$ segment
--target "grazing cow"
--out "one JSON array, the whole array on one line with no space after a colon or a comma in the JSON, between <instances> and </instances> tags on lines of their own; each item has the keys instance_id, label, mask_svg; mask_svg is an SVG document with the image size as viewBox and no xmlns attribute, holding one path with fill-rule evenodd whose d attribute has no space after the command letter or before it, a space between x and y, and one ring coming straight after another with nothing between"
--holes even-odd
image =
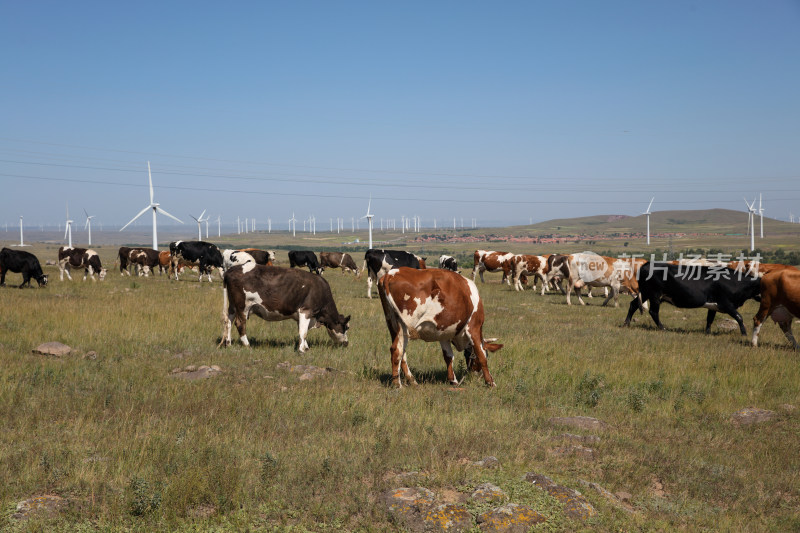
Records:
<instances>
[{"instance_id":1,"label":"grazing cow","mask_svg":"<svg viewBox=\"0 0 800 533\"><path fill-rule=\"evenodd\" d=\"M387 272L393 268L406 267L417 269L426 269L425 258L417 256L409 252L396 250L370 249L365 252L364 268L367 272L368 278L368 291L367 295L371 300L371 292L372 284L382 277Z\"/></svg>"},{"instance_id":2,"label":"grazing cow","mask_svg":"<svg viewBox=\"0 0 800 533\"><path fill-rule=\"evenodd\" d=\"M257 264L269 266L273 265L275 261L275 252L271 250L263 250L252 248L239 249L239 251L249 253L253 258Z\"/></svg>"},{"instance_id":3,"label":"grazing cow","mask_svg":"<svg viewBox=\"0 0 800 533\"><path fill-rule=\"evenodd\" d=\"M602 304L604 307L613 298L615 307L618 307L618 296L620 292L634 295L638 294L639 290L635 275L634 262L624 259L615 259L588 252L569 255L569 274L566 298L567 304L571 306L570 295L574 288L581 306L586 304L581 297L581 288L585 286L591 295L591 287L602 287L612 289Z\"/></svg>"},{"instance_id":4,"label":"grazing cow","mask_svg":"<svg viewBox=\"0 0 800 533\"><path fill-rule=\"evenodd\" d=\"M147 277L151 271L154 273L159 264L159 252L150 248L131 248L129 255L130 264L135 266L138 275Z\"/></svg>"},{"instance_id":5,"label":"grazing cow","mask_svg":"<svg viewBox=\"0 0 800 533\"><path fill-rule=\"evenodd\" d=\"M130 262L130 253L133 248L124 246L119 248L118 253L118 258L120 273L121 276L127 275L130 276L130 270L129 272Z\"/></svg>"},{"instance_id":6,"label":"grazing cow","mask_svg":"<svg viewBox=\"0 0 800 533\"><path fill-rule=\"evenodd\" d=\"M503 346L488 342L483 338L484 308L475 283L452 271L437 269L421 270L405 267L389 270L378 282L378 289L391 341L392 383L401 388L400 373L401 366L408 385L415 385L416 381L407 365L406 350L410 330L415 337L428 342L439 342L447 368L447 380L454 385L458 385L453 369L453 345L459 351L463 351L469 370L476 372L481 372L487 386L495 386L494 381L488 369L487 353L499 350Z\"/></svg>"},{"instance_id":7,"label":"grazing cow","mask_svg":"<svg viewBox=\"0 0 800 533\"><path fill-rule=\"evenodd\" d=\"M458 268L458 264L456 259L451 256L445 255L441 255L439 259L439 268L448 270L459 273L462 272Z\"/></svg>"},{"instance_id":8,"label":"grazing cow","mask_svg":"<svg viewBox=\"0 0 800 533\"><path fill-rule=\"evenodd\" d=\"M237 265L242 265L249 262L256 263L256 262L252 255L246 252L239 250L226 249L222 251L223 263L223 267L226 271L230 268Z\"/></svg>"},{"instance_id":9,"label":"grazing cow","mask_svg":"<svg viewBox=\"0 0 800 533\"><path fill-rule=\"evenodd\" d=\"M70 273L71 269L84 268L84 274L83 281L86 280L87 275L91 277L92 281L96 281L94 275L97 272L100 280L104 280L107 270L103 268L98 254L93 249L79 248L72 248L63 246L58 249L58 264L60 271L60 281L62 281L65 271L69 280L72 280Z\"/></svg>"},{"instance_id":10,"label":"grazing cow","mask_svg":"<svg viewBox=\"0 0 800 533\"><path fill-rule=\"evenodd\" d=\"M791 265L779 264L763 263L759 261L732 261L728 263L728 267L749 276L761 278L767 274L775 271L790 270L798 270L797 268Z\"/></svg>"},{"instance_id":11,"label":"grazing cow","mask_svg":"<svg viewBox=\"0 0 800 533\"><path fill-rule=\"evenodd\" d=\"M301 251L293 250L288 252L288 256L291 268L307 266L309 271L313 273L322 274L324 269L322 267L313 251Z\"/></svg>"},{"instance_id":12,"label":"grazing cow","mask_svg":"<svg viewBox=\"0 0 800 533\"><path fill-rule=\"evenodd\" d=\"M324 278L299 270L248 263L233 267L225 273L223 280L223 331L221 345L227 346L231 345L231 323L235 322L242 344L250 346L246 334L246 321L252 312L266 321L297 320L299 328L298 352L303 353L309 348L306 339L308 330L322 325L326 327L329 335L334 341L347 346L347 333L350 317L339 314L328 283Z\"/></svg>"},{"instance_id":13,"label":"grazing cow","mask_svg":"<svg viewBox=\"0 0 800 533\"><path fill-rule=\"evenodd\" d=\"M800 317L800 272L796 269L779 269L764 275L760 280L761 300L759 309L754 318L754 329L751 343L754 347L758 345L758 338L762 325L770 315L782 330L794 349L800 348L792 333L792 320L796 317Z\"/></svg>"},{"instance_id":14,"label":"grazing cow","mask_svg":"<svg viewBox=\"0 0 800 533\"><path fill-rule=\"evenodd\" d=\"M479 273L482 284L484 280L483 272L487 271L492 272L503 271L503 277L501 283L510 283L509 277L512 267L511 259L514 257L514 253L496 251L476 250L473 255L474 265L472 278L474 282L476 277Z\"/></svg>"},{"instance_id":15,"label":"grazing cow","mask_svg":"<svg viewBox=\"0 0 800 533\"><path fill-rule=\"evenodd\" d=\"M357 277L359 273L358 268L350 254L339 252L320 252L320 263L322 268L341 268L343 272L348 271L353 272Z\"/></svg>"},{"instance_id":16,"label":"grazing cow","mask_svg":"<svg viewBox=\"0 0 800 533\"><path fill-rule=\"evenodd\" d=\"M44 275L39 261L35 255L26 251L18 250L13 250L9 248L3 248L0 251L0 286L5 286L5 279L7 272L21 273L23 278L19 288L23 288L26 284L30 287L31 278L36 280L39 287L43 287L47 285L48 279L47 275Z\"/></svg>"},{"instance_id":17,"label":"grazing cow","mask_svg":"<svg viewBox=\"0 0 800 533\"><path fill-rule=\"evenodd\" d=\"M169 276L169 270L171 266L171 255L169 251L160 251L159 254L159 275L166 271Z\"/></svg>"},{"instance_id":18,"label":"grazing cow","mask_svg":"<svg viewBox=\"0 0 800 533\"><path fill-rule=\"evenodd\" d=\"M536 279L542 280L542 289L541 294L544 295L546 283L544 282L547 266L547 257L543 256L519 254L515 255L511 258L513 285L516 291L524 290L521 278L528 273L534 275L534 290Z\"/></svg>"},{"instance_id":19,"label":"grazing cow","mask_svg":"<svg viewBox=\"0 0 800 533\"><path fill-rule=\"evenodd\" d=\"M749 298L759 300L760 288L760 280L741 275L724 266L700 266L674 265L662 262L648 262L640 267L636 277L638 282L639 296L632 299L627 316L623 325L628 326L634 312L642 307L643 302L650 302L650 314L659 329L666 329L659 319L659 310L661 302L667 302L679 308L704 308L708 309L705 333L709 333L717 311L724 312L736 320L742 334L746 336L746 329L738 310Z\"/></svg>"},{"instance_id":20,"label":"grazing cow","mask_svg":"<svg viewBox=\"0 0 800 533\"><path fill-rule=\"evenodd\" d=\"M223 275L223 261L221 252L214 244L202 241L177 241L170 243L171 265L172 272L174 272L176 281L178 278L178 269L180 265L197 266L199 269L199 280L201 283L204 273L208 278L209 282L212 282L211 273L213 268L219 269L220 277Z\"/></svg>"},{"instance_id":21,"label":"grazing cow","mask_svg":"<svg viewBox=\"0 0 800 533\"><path fill-rule=\"evenodd\" d=\"M567 294L562 285L563 280L568 280L570 275L569 268L569 255L565 254L551 254L547 259L547 266L545 269L545 284L552 289L558 288L562 294Z\"/></svg>"}]
</instances>

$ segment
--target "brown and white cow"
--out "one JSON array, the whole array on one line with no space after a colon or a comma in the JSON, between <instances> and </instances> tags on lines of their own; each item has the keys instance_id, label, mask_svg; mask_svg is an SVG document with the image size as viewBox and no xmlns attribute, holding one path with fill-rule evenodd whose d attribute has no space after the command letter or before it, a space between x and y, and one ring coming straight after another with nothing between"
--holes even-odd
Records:
<instances>
[{"instance_id":1,"label":"brown and white cow","mask_svg":"<svg viewBox=\"0 0 800 533\"><path fill-rule=\"evenodd\" d=\"M511 253L498 251L476 250L473 255L473 259L474 263L472 280L475 281L476 277L479 273L482 284L484 281L483 272L487 271L492 272L502 271L503 275L502 282L510 284L510 277L512 266L511 261L515 254Z\"/></svg>"},{"instance_id":2,"label":"brown and white cow","mask_svg":"<svg viewBox=\"0 0 800 533\"><path fill-rule=\"evenodd\" d=\"M254 261L258 264L269 266L273 265L275 262L275 251L271 250L264 250L253 248L245 248L238 251L249 253L253 257Z\"/></svg>"},{"instance_id":3,"label":"brown and white cow","mask_svg":"<svg viewBox=\"0 0 800 533\"><path fill-rule=\"evenodd\" d=\"M636 276L636 269L630 259L618 259L602 256L588 252L569 255L569 276L567 290L567 304L571 306L570 295L573 289L575 290L580 304L585 305L581 297L581 288L585 286L589 290L593 287L607 287L611 289L602 305L606 306L613 297L615 307L619 307L618 296L620 292L635 295L639 292Z\"/></svg>"},{"instance_id":4,"label":"brown and white cow","mask_svg":"<svg viewBox=\"0 0 800 533\"><path fill-rule=\"evenodd\" d=\"M343 272L351 272L358 276L359 274L359 270L352 257L348 253L336 252L320 252L320 265L324 268L341 268Z\"/></svg>"},{"instance_id":5,"label":"brown and white cow","mask_svg":"<svg viewBox=\"0 0 800 533\"><path fill-rule=\"evenodd\" d=\"M299 332L298 351L303 354L308 348L306 338L308 330L322 325L326 327L329 335L334 341L346 346L348 342L347 335L350 317L339 314L328 283L323 277L300 270L260 265L250 262L243 265L232 266L223 276L223 332L220 346L229 346L231 342L231 325L235 322L242 344L250 346L246 333L246 322L250 315L254 314L267 321L278 321L292 319L298 322Z\"/></svg>"},{"instance_id":6,"label":"brown and white cow","mask_svg":"<svg viewBox=\"0 0 800 533\"><path fill-rule=\"evenodd\" d=\"M780 327L791 344L796 350L800 348L792 333L792 322L795 317L800 317L800 272L796 269L779 269L764 275L760 281L760 306L754 318L754 329L752 339L752 345L757 346L760 329L769 315Z\"/></svg>"},{"instance_id":7,"label":"brown and white cow","mask_svg":"<svg viewBox=\"0 0 800 533\"><path fill-rule=\"evenodd\" d=\"M521 281L522 275L530 274L534 276L534 280L533 284L535 289L536 280L542 280L542 286L541 294L544 295L546 287L545 279L545 275L547 271L547 257L543 256L520 254L511 257L513 284L516 291L525 290Z\"/></svg>"},{"instance_id":8,"label":"brown and white cow","mask_svg":"<svg viewBox=\"0 0 800 533\"><path fill-rule=\"evenodd\" d=\"M87 275L91 277L92 281L96 281L94 275L96 272L102 282L106 275L106 269L102 267L99 256L94 250L83 248L72 248L63 246L58 249L58 264L60 272L60 281L62 281L65 271L69 280L72 280L70 273L70 269L84 268L84 274L83 281L86 280Z\"/></svg>"},{"instance_id":9,"label":"brown and white cow","mask_svg":"<svg viewBox=\"0 0 800 533\"><path fill-rule=\"evenodd\" d=\"M484 308L475 283L452 271L440 269L421 270L405 267L389 270L378 282L379 293L391 339L392 382L396 386L401 387L400 374L401 366L408 385L415 385L416 381L407 364L406 352L410 329L414 336L427 342L439 342L447 368L447 379L453 385L459 384L454 375L452 346L464 353L468 368L475 372L481 372L487 386L495 386L494 381L488 369L487 353L499 350L503 345L488 342L483 338Z\"/></svg>"},{"instance_id":10,"label":"brown and white cow","mask_svg":"<svg viewBox=\"0 0 800 533\"><path fill-rule=\"evenodd\" d=\"M129 260L131 265L135 266L138 275L147 277L151 271L155 274L155 270L159 265L159 252L150 248L132 248L129 254Z\"/></svg>"},{"instance_id":11,"label":"brown and white cow","mask_svg":"<svg viewBox=\"0 0 800 533\"><path fill-rule=\"evenodd\" d=\"M171 255L169 251L161 251L158 258L159 262L159 275L165 272L169 275L170 270L171 266Z\"/></svg>"},{"instance_id":12,"label":"brown and white cow","mask_svg":"<svg viewBox=\"0 0 800 533\"><path fill-rule=\"evenodd\" d=\"M758 261L730 261L727 266L735 271L748 276L761 278L767 274L772 272L786 270L799 270L792 265L765 263Z\"/></svg>"}]
</instances>

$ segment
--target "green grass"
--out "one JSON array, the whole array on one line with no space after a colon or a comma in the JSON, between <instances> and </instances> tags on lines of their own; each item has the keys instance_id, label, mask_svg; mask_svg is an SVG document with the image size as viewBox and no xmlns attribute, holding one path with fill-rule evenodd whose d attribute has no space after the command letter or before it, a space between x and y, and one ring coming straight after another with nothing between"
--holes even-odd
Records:
<instances>
[{"instance_id":1,"label":"green grass","mask_svg":"<svg viewBox=\"0 0 800 533\"><path fill-rule=\"evenodd\" d=\"M104 282L59 281L55 267L44 267L52 282L46 289L0 289L4 310L0 317L0 530L145 531L155 530L382 531L395 528L381 503L381 494L394 486L389 474L414 470L427 474L418 483L435 491L467 488L489 480L548 517L550 530L795 530L800 528L800 417L784 405L800 405L798 358L774 323L765 324L757 350L736 332L717 327L726 317L718 316L711 335L704 335L705 311L661 307L666 333L655 329L648 315L638 315L630 328L620 328L628 307L601 308L596 297L585 307L565 305L564 296L515 292L499 284L499 274L486 274L487 283L478 286L486 307L485 335L505 344L488 362L498 387L487 389L478 375L466 379L463 392L451 392L438 344L410 343L408 361L419 387L390 389L389 339L378 299L366 300L366 282L335 271L326 273L341 313L352 314L349 348L334 347L321 329L309 333L310 352L298 355L296 322L248 321L248 336L254 346L220 349L222 296L220 281L199 283L189 274L178 283L164 278L123 278L112 271ZM596 416L611 425L599 434L595 461L550 454L562 432L589 433L550 425L551 416ZM589 524L572 523L561 514L559 505L519 481L530 470L582 491L601 514ZM59 517L19 523L9 518L19 500L51 492L72 501ZM609 490L631 492L636 513L628 516L579 484L580 479L597 482ZM749 405L777 411L775 420L739 429L728 421L732 413ZM224 372L211 379L188 382L169 376L170 369L188 365L219 364ZM284 361L335 368L344 372L311 381L275 367ZM30 353L37 344L53 340L69 344L78 353L58 360ZM480 470L466 465L492 454L502 462L500 470ZM217 508L213 517L197 518L191 512L204 504ZM757 305L750 301L742 310L749 331ZM104 264L113 265L114 246L99 248ZM32 249L43 261L54 254L55 246ZM653 478L663 482L666 497L653 493ZM460 355L456 367L458 378L465 372ZM8 283L19 284L20 275L9 274ZM96 350L96 360L80 356Z\"/></svg>"}]
</instances>

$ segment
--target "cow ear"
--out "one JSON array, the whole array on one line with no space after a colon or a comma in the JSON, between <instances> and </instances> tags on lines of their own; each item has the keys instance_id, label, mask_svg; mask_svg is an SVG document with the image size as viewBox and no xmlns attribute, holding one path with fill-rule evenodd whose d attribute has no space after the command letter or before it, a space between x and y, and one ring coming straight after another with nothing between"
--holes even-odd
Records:
<instances>
[{"instance_id":1,"label":"cow ear","mask_svg":"<svg viewBox=\"0 0 800 533\"><path fill-rule=\"evenodd\" d=\"M351 315L349 315L344 317L344 322L345 324L349 323L349 321L351 317Z\"/></svg>"}]
</instances>

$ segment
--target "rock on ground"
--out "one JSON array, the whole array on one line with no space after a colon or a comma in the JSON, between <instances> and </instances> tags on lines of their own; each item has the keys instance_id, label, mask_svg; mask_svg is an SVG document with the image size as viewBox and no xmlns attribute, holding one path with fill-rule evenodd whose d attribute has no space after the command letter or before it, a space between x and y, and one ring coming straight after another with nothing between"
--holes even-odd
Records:
<instances>
[{"instance_id":1,"label":"rock on ground","mask_svg":"<svg viewBox=\"0 0 800 533\"><path fill-rule=\"evenodd\" d=\"M477 487L470 496L470 500L481 503L501 501L507 499L507 494L499 487L490 483L483 483Z\"/></svg>"},{"instance_id":2,"label":"rock on ground","mask_svg":"<svg viewBox=\"0 0 800 533\"><path fill-rule=\"evenodd\" d=\"M477 519L480 529L485 532L502 533L527 533L533 525L546 521L545 517L529 507L520 505L513 503L509 503L503 506L481 514Z\"/></svg>"},{"instance_id":3,"label":"rock on ground","mask_svg":"<svg viewBox=\"0 0 800 533\"><path fill-rule=\"evenodd\" d=\"M595 418L583 416L575 416L571 417L554 417L549 420L551 424L558 425L563 425L588 430L600 430L608 428L608 424Z\"/></svg>"},{"instance_id":4,"label":"rock on ground","mask_svg":"<svg viewBox=\"0 0 800 533\"><path fill-rule=\"evenodd\" d=\"M174 368L170 373L171 376L189 381L191 381L213 377L221 373L221 369L218 365L207 366L205 365L198 367L194 365L189 365L183 369L179 368Z\"/></svg>"},{"instance_id":5,"label":"rock on ground","mask_svg":"<svg viewBox=\"0 0 800 533\"><path fill-rule=\"evenodd\" d=\"M525 475L524 479L529 482L544 490L559 501L563 506L565 515L572 519L585 520L597 514L597 512L594 508L583 496L579 491L557 484L546 476L532 472Z\"/></svg>"},{"instance_id":6,"label":"rock on ground","mask_svg":"<svg viewBox=\"0 0 800 533\"><path fill-rule=\"evenodd\" d=\"M768 410L751 407L749 407L736 412L731 415L731 421L738 426L745 426L769 421L775 416L775 412Z\"/></svg>"},{"instance_id":7,"label":"rock on ground","mask_svg":"<svg viewBox=\"0 0 800 533\"><path fill-rule=\"evenodd\" d=\"M68 346L59 342L46 342L36 347L33 351L35 353L57 357L66 356L73 350Z\"/></svg>"},{"instance_id":8,"label":"rock on ground","mask_svg":"<svg viewBox=\"0 0 800 533\"><path fill-rule=\"evenodd\" d=\"M67 500L55 495L41 495L22 501L17 504L16 511L11 517L18 520L24 520L35 515L41 515L52 516L56 514L67 505Z\"/></svg>"}]
</instances>

